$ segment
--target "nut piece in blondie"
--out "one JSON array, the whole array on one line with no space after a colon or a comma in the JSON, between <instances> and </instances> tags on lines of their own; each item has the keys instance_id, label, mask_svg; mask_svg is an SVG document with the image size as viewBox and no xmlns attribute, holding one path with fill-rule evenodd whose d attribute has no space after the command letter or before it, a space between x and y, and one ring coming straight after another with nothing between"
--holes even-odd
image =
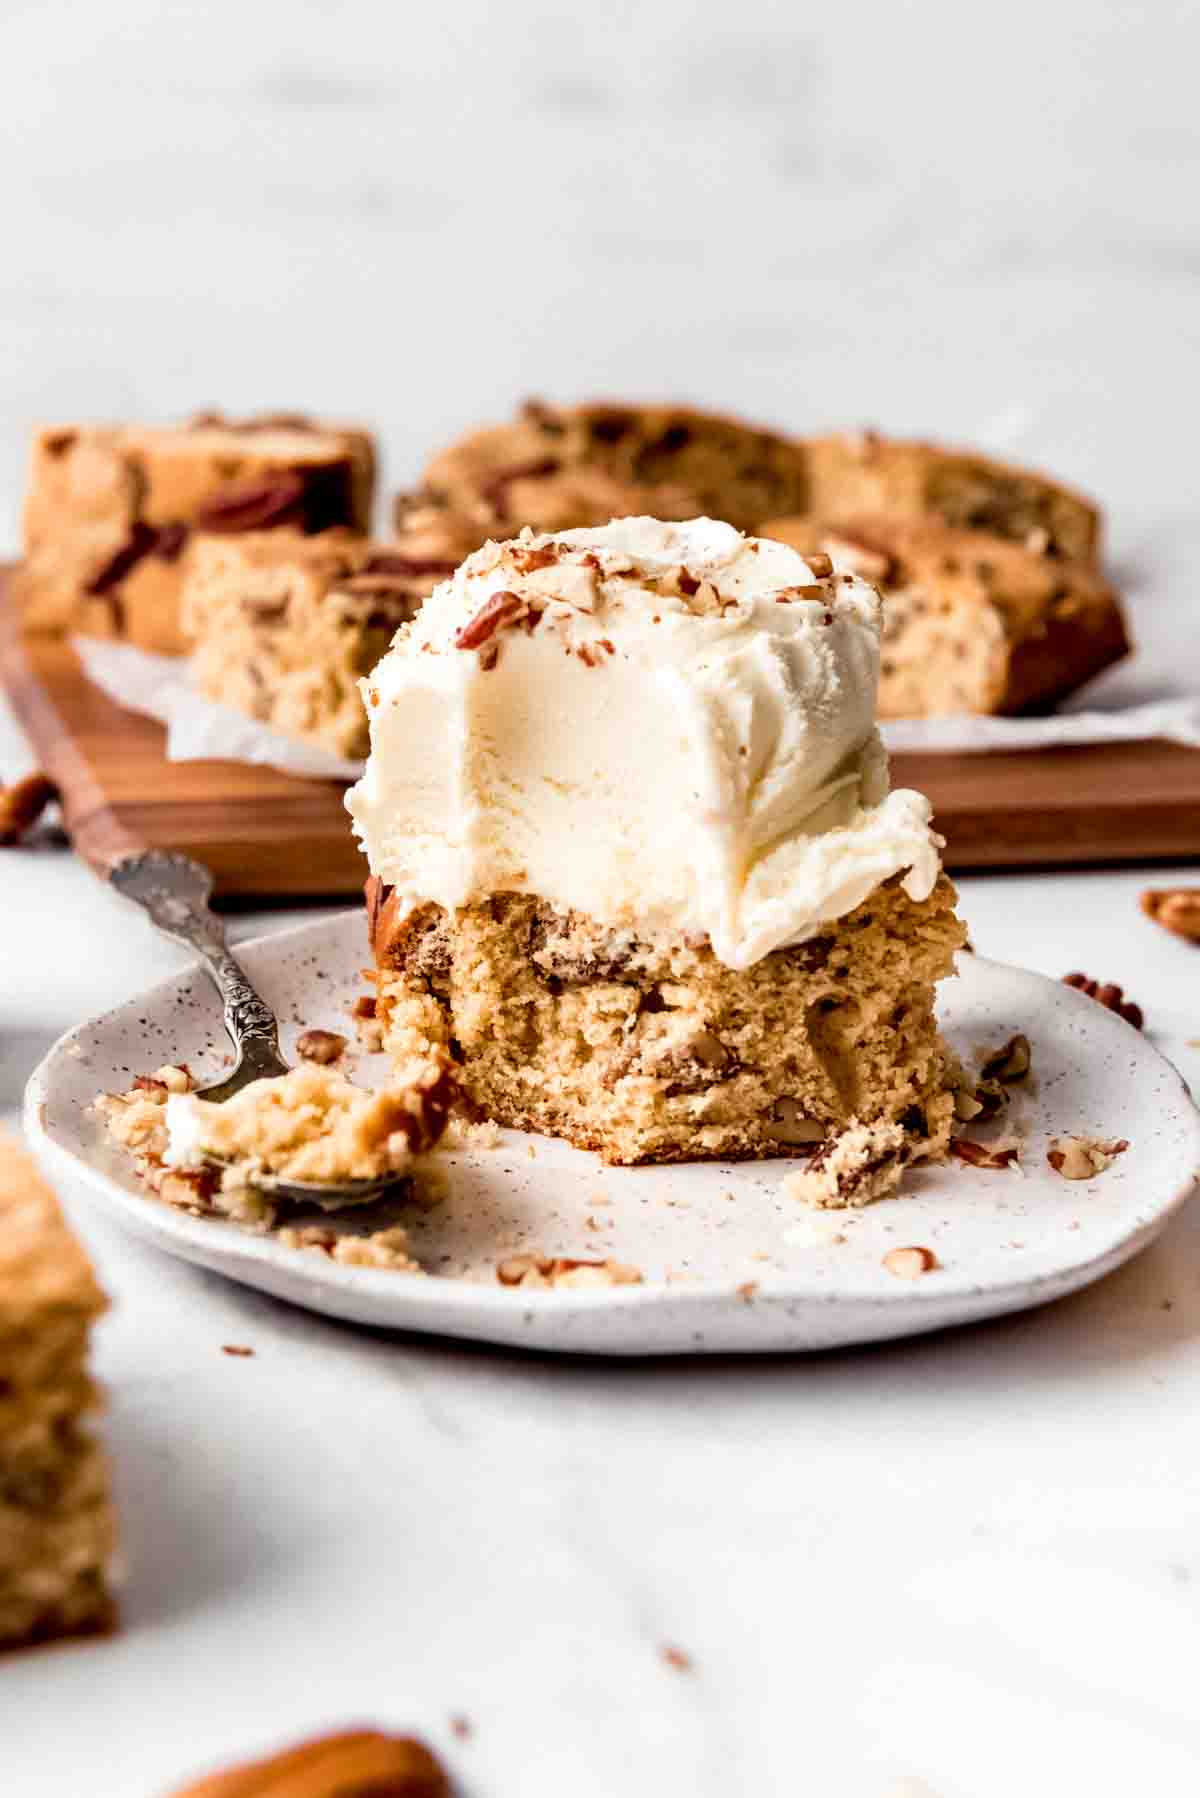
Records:
<instances>
[{"instance_id":1,"label":"nut piece in blondie","mask_svg":"<svg viewBox=\"0 0 1200 1798\"><path fill-rule=\"evenodd\" d=\"M937 520L876 517L835 522L811 517L779 518L764 524L761 532L806 553L821 551L877 588L884 601L878 714L885 718L963 713L1013 714L1049 706L1128 653L1129 642L1118 596L1091 565L1044 555L993 533L954 527Z\"/></svg>"},{"instance_id":2,"label":"nut piece in blondie","mask_svg":"<svg viewBox=\"0 0 1200 1798\"><path fill-rule=\"evenodd\" d=\"M84 1252L69 1231L55 1197L41 1179L30 1156L12 1139L0 1134L0 1648L97 1631L111 1626L114 1613L107 1574L116 1543L106 1460L88 1425L101 1400L87 1368L90 1326L107 1306Z\"/></svg>"},{"instance_id":3,"label":"nut piece in blondie","mask_svg":"<svg viewBox=\"0 0 1200 1798\"><path fill-rule=\"evenodd\" d=\"M311 534L339 526L361 531L368 528L374 463L367 434L292 418L229 422L209 414L183 426L79 426L42 428L34 437L24 518L24 559L14 579L18 608L27 630L115 636L162 653L180 653L185 647L178 614L183 558L191 536L200 531L225 535L285 527Z\"/></svg>"}]
</instances>

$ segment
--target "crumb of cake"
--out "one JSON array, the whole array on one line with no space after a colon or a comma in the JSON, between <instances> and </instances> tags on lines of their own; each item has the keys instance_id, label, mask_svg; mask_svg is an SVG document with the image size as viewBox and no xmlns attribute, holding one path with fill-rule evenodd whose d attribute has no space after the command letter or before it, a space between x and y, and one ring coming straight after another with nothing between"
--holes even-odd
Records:
<instances>
[{"instance_id":1,"label":"crumb of cake","mask_svg":"<svg viewBox=\"0 0 1200 1798\"><path fill-rule=\"evenodd\" d=\"M821 1146L801 1171L791 1174L783 1183L784 1196L823 1210L862 1205L893 1195L912 1156L905 1128L893 1121L866 1124L852 1118L847 1128Z\"/></svg>"},{"instance_id":2,"label":"crumb of cake","mask_svg":"<svg viewBox=\"0 0 1200 1798\"><path fill-rule=\"evenodd\" d=\"M496 1265L498 1283L506 1286L527 1288L598 1289L642 1283L644 1277L637 1268L610 1259L603 1261L524 1254L510 1257Z\"/></svg>"},{"instance_id":3,"label":"crumb of cake","mask_svg":"<svg viewBox=\"0 0 1200 1798\"><path fill-rule=\"evenodd\" d=\"M954 1158L973 1167L990 1170L1003 1170L1011 1167L1019 1161L1019 1145L985 1145L970 1139L957 1137L950 1139L949 1154Z\"/></svg>"},{"instance_id":4,"label":"crumb of cake","mask_svg":"<svg viewBox=\"0 0 1200 1798\"><path fill-rule=\"evenodd\" d=\"M935 1253L925 1246L918 1245L893 1248L882 1257L882 1266L895 1277L905 1279L915 1279L939 1269L940 1263Z\"/></svg>"},{"instance_id":5,"label":"crumb of cake","mask_svg":"<svg viewBox=\"0 0 1200 1798\"><path fill-rule=\"evenodd\" d=\"M1177 887L1163 890L1148 889L1142 893L1140 902L1143 911L1154 921L1170 932L1192 942L1200 943L1200 887Z\"/></svg>"},{"instance_id":6,"label":"crumb of cake","mask_svg":"<svg viewBox=\"0 0 1200 1798\"><path fill-rule=\"evenodd\" d=\"M451 1716L449 1720L449 1728L451 1733L457 1740L464 1741L470 1739L473 1733L473 1726L470 1720L466 1715L459 1713Z\"/></svg>"},{"instance_id":7,"label":"crumb of cake","mask_svg":"<svg viewBox=\"0 0 1200 1798\"><path fill-rule=\"evenodd\" d=\"M491 1119L473 1120L460 1117L453 1120L448 1130L447 1145L452 1147L472 1150L491 1151L500 1146L501 1138L500 1127Z\"/></svg>"},{"instance_id":8,"label":"crumb of cake","mask_svg":"<svg viewBox=\"0 0 1200 1798\"><path fill-rule=\"evenodd\" d=\"M132 1155L139 1177L160 1196L187 1209L222 1213L264 1229L274 1222L275 1208L256 1183L266 1178L317 1185L385 1177L406 1178L425 1170L423 1161L442 1135L457 1088L448 1065L431 1062L413 1067L377 1092L365 1091L321 1065L304 1064L279 1077L257 1081L221 1105L194 1095L188 1070L170 1067L136 1078L128 1094L101 1094L94 1103L111 1136Z\"/></svg>"},{"instance_id":9,"label":"crumb of cake","mask_svg":"<svg viewBox=\"0 0 1200 1798\"><path fill-rule=\"evenodd\" d=\"M26 776L7 788L0 788L0 846L13 846L36 824L47 807L59 799L59 790L55 782L44 773L36 772Z\"/></svg>"},{"instance_id":10,"label":"crumb of cake","mask_svg":"<svg viewBox=\"0 0 1200 1798\"><path fill-rule=\"evenodd\" d=\"M677 1672L686 1673L693 1671L694 1663L690 1654L675 1644L669 1643L661 1645L660 1655L665 1664Z\"/></svg>"},{"instance_id":11,"label":"crumb of cake","mask_svg":"<svg viewBox=\"0 0 1200 1798\"><path fill-rule=\"evenodd\" d=\"M296 1041L296 1052L301 1058L323 1065L328 1065L338 1060L344 1053L349 1040L342 1034L317 1028L313 1028L304 1031Z\"/></svg>"},{"instance_id":12,"label":"crumb of cake","mask_svg":"<svg viewBox=\"0 0 1200 1798\"><path fill-rule=\"evenodd\" d=\"M1090 997L1138 1030L1143 1029L1144 1017L1142 1009L1135 1003L1126 999L1121 986L1113 983L1101 983L1076 970L1062 977L1062 983L1079 991Z\"/></svg>"},{"instance_id":13,"label":"crumb of cake","mask_svg":"<svg viewBox=\"0 0 1200 1798\"><path fill-rule=\"evenodd\" d=\"M246 1358L253 1357L256 1352L252 1347L234 1344L223 1344L221 1352L228 1356L240 1358Z\"/></svg>"},{"instance_id":14,"label":"crumb of cake","mask_svg":"<svg viewBox=\"0 0 1200 1798\"><path fill-rule=\"evenodd\" d=\"M276 1238L284 1247L322 1253L339 1264L364 1266L411 1274L423 1274L424 1270L411 1254L408 1236L403 1227L394 1225L364 1235L342 1234L321 1225L282 1226L275 1232Z\"/></svg>"},{"instance_id":15,"label":"crumb of cake","mask_svg":"<svg viewBox=\"0 0 1200 1798\"><path fill-rule=\"evenodd\" d=\"M759 1282L755 1280L749 1280L742 1283L735 1289L737 1295L746 1303L751 1303L759 1290Z\"/></svg>"},{"instance_id":16,"label":"crumb of cake","mask_svg":"<svg viewBox=\"0 0 1200 1798\"><path fill-rule=\"evenodd\" d=\"M1129 1139L1105 1139L1082 1135L1054 1137L1047 1153L1048 1164L1066 1180L1084 1180L1093 1178L1107 1169L1117 1157L1129 1148Z\"/></svg>"}]
</instances>

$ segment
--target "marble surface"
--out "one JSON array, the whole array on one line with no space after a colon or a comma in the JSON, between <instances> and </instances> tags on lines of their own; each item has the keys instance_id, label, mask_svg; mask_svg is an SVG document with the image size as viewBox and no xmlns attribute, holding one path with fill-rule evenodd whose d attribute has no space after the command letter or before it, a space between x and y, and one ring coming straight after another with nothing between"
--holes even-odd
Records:
<instances>
[{"instance_id":1,"label":"marble surface","mask_svg":"<svg viewBox=\"0 0 1200 1798\"><path fill-rule=\"evenodd\" d=\"M14 541L24 446L33 419L303 403L376 420L395 481L412 475L426 446L527 391L685 396L797 426L864 421L970 439L1059 469L1110 505L1112 565L1128 585L1142 654L1100 684L1100 700L1153 696L1200 683L1193 616L1200 538L1192 438L1200 369L1200 125L1193 102L1200 16L1184 3L1137 9L1015 0L987 30L964 8L709 6L672 0L584 13L550 4L386 10L366 4L17 0L0 13L0 133L6 252L0 263L0 543ZM1091 1292L1026 1317L882 1350L807 1359L595 1366L372 1335L312 1318L161 1258L78 1216L116 1303L99 1336L129 1563L125 1631L113 1641L12 1660L0 1678L1 1786L22 1798L154 1798L190 1772L303 1732L360 1718L419 1728L448 1752L468 1798L820 1792L822 1798L997 1798L1063 1790L1189 1798L1200 1786L1195 1670L1200 1639L1200 1211L1193 1205L1147 1255ZM178 962L60 849L5 852L0 877L0 1102L11 1117L29 1069L59 1031ZM1057 975L1073 965L1125 984L1194 1086L1200 1074L1200 963L1137 914L1141 873L968 878L963 901L979 949ZM4 717L0 771L18 773L25 751Z\"/></svg>"}]
</instances>

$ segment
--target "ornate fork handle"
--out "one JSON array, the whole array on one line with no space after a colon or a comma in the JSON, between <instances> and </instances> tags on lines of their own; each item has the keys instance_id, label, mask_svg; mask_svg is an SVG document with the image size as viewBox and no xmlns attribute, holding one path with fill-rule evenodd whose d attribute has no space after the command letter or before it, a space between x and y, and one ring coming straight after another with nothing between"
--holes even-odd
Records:
<instances>
[{"instance_id":1,"label":"ornate fork handle","mask_svg":"<svg viewBox=\"0 0 1200 1798\"><path fill-rule=\"evenodd\" d=\"M109 879L116 890L140 906L164 934L194 950L202 959L217 987L223 1001L225 1026L237 1052L237 1065L228 1080L205 1090L207 1098L226 1098L253 1079L288 1071L279 1053L276 1016L249 980L227 943L222 924L208 906L213 881L207 869L183 854L149 851L123 858L111 868Z\"/></svg>"}]
</instances>

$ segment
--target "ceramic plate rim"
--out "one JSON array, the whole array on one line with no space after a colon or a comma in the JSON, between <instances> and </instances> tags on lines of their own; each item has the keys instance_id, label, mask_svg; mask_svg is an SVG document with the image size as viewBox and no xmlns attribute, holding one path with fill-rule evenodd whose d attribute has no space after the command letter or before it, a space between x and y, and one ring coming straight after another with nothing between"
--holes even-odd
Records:
<instances>
[{"instance_id":1,"label":"ceramic plate rim","mask_svg":"<svg viewBox=\"0 0 1200 1798\"><path fill-rule=\"evenodd\" d=\"M250 1233L230 1221L193 1216L171 1208L155 1197L133 1193L54 1134L44 1115L58 1065L74 1043L135 1003L148 1008L196 970L193 962L63 1032L38 1063L25 1088L23 1119L30 1146L51 1174L86 1185L115 1219L139 1237L196 1264L212 1267L215 1258L252 1267L285 1270L299 1282L321 1290L398 1300L395 1329L427 1327L402 1315L412 1291L393 1271L340 1264ZM763 1273L755 1297L762 1306L783 1303L826 1308L851 1304L883 1312L913 1315L913 1334L921 1328L916 1315L984 1294L988 1315L1037 1304L1044 1288L1048 1297L1062 1290L1064 1279L1076 1290L1137 1253L1187 1200L1200 1178L1200 1112L1181 1073L1154 1044L1139 1035L1139 1055L1159 1061L1178 1097L1178 1121L1191 1135L1191 1166L1168 1191L1153 1199L1141 1222L1091 1254L1056 1271L981 1279L947 1269L935 1285L904 1281L879 1292L852 1292L808 1281L794 1273ZM420 1280L420 1311L457 1308L467 1299L474 1310L509 1318L517 1311L563 1316L569 1312L634 1312L669 1304L689 1311L735 1300L739 1281L708 1277L681 1286L654 1282L589 1292L493 1288L452 1275ZM974 954L970 963L1012 981L1054 991L1059 1003L1086 1006L1092 1028L1128 1030L1124 1022L1049 976ZM249 955L307 936L319 936L353 914L339 912L241 940L235 948ZM227 1266L219 1267L225 1277L238 1278Z\"/></svg>"}]
</instances>

